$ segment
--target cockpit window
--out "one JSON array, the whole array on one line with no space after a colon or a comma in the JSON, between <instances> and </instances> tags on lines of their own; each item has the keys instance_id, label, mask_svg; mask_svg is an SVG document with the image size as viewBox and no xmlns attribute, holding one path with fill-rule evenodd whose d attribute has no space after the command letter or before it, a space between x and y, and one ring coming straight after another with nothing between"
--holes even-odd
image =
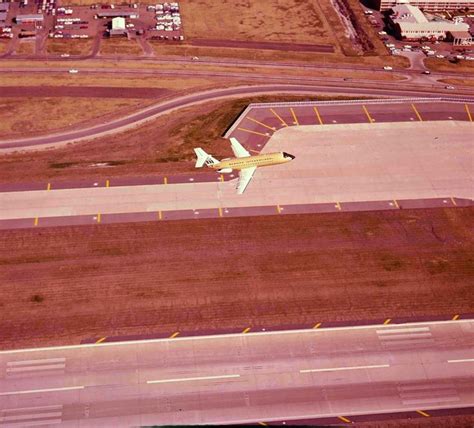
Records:
<instances>
[{"instance_id":1,"label":"cockpit window","mask_svg":"<svg viewBox=\"0 0 474 428\"><path fill-rule=\"evenodd\" d=\"M296 157L288 153L284 152L283 153L284 158L289 158L293 159Z\"/></svg>"}]
</instances>

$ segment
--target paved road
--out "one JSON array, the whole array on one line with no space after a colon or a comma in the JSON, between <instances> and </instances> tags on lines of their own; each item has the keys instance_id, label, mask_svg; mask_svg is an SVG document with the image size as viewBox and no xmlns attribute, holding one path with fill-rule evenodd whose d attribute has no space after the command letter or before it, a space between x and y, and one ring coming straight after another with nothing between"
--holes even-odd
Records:
<instances>
[{"instance_id":1,"label":"paved road","mask_svg":"<svg viewBox=\"0 0 474 428\"><path fill-rule=\"evenodd\" d=\"M173 424L238 423L279 420L286 421L328 417L466 407L474 406L474 322L470 320L396 325L341 328L167 339L0 352L0 426L13 427L61 423L63 427L128 426Z\"/></svg>"}]
</instances>

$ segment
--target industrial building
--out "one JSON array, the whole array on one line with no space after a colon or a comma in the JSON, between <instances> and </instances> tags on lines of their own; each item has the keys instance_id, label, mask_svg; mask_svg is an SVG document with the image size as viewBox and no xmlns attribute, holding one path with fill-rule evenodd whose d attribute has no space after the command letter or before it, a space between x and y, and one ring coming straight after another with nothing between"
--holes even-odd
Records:
<instances>
[{"instance_id":1,"label":"industrial building","mask_svg":"<svg viewBox=\"0 0 474 428\"><path fill-rule=\"evenodd\" d=\"M419 8L426 12L456 11L459 10L474 10L474 0L442 0L444 1L436 0L370 0L370 6L375 9L381 11L386 11L391 9L395 6L402 4L409 4Z\"/></svg>"},{"instance_id":2,"label":"industrial building","mask_svg":"<svg viewBox=\"0 0 474 428\"><path fill-rule=\"evenodd\" d=\"M15 19L15 22L19 24L34 23L43 23L44 18L42 14L29 14L27 15L17 15Z\"/></svg>"},{"instance_id":3,"label":"industrial building","mask_svg":"<svg viewBox=\"0 0 474 428\"><path fill-rule=\"evenodd\" d=\"M392 7L392 13L390 16L389 26L394 33L399 39L412 40L428 39L433 40L441 40L446 39L448 33L469 32L469 25L461 22L453 22L442 19L428 20L420 9L410 4L403 4Z\"/></svg>"},{"instance_id":4,"label":"industrial building","mask_svg":"<svg viewBox=\"0 0 474 428\"><path fill-rule=\"evenodd\" d=\"M139 18L139 15L137 11L124 10L116 9L110 10L112 9L107 9L109 10L101 10L97 11L97 17L100 18L113 18L118 17L135 19Z\"/></svg>"},{"instance_id":5,"label":"industrial building","mask_svg":"<svg viewBox=\"0 0 474 428\"><path fill-rule=\"evenodd\" d=\"M108 32L109 37L126 36L128 36L128 32L126 28L126 23L125 18L121 17L114 17L111 22L111 26Z\"/></svg>"}]
</instances>

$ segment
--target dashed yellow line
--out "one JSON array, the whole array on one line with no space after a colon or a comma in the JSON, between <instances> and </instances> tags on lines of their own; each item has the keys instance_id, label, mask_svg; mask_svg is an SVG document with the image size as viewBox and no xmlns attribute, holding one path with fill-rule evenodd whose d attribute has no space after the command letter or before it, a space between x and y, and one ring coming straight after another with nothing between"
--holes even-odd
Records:
<instances>
[{"instance_id":1,"label":"dashed yellow line","mask_svg":"<svg viewBox=\"0 0 474 428\"><path fill-rule=\"evenodd\" d=\"M50 191L51 189L51 183L48 183L47 186L47 191Z\"/></svg>"},{"instance_id":2,"label":"dashed yellow line","mask_svg":"<svg viewBox=\"0 0 474 428\"><path fill-rule=\"evenodd\" d=\"M222 208L220 207L218 207L218 211L219 217L222 217L223 215Z\"/></svg>"},{"instance_id":3,"label":"dashed yellow line","mask_svg":"<svg viewBox=\"0 0 474 428\"><path fill-rule=\"evenodd\" d=\"M347 418L343 416L338 416L338 418L342 421L346 423L352 423L350 422L352 421Z\"/></svg>"},{"instance_id":4,"label":"dashed yellow line","mask_svg":"<svg viewBox=\"0 0 474 428\"><path fill-rule=\"evenodd\" d=\"M473 120L468 104L465 104L465 109L466 111L470 122L473 122Z\"/></svg>"},{"instance_id":5,"label":"dashed yellow line","mask_svg":"<svg viewBox=\"0 0 474 428\"><path fill-rule=\"evenodd\" d=\"M104 187L109 188L110 186L110 181L108 180L106 180L106 186Z\"/></svg>"},{"instance_id":6,"label":"dashed yellow line","mask_svg":"<svg viewBox=\"0 0 474 428\"><path fill-rule=\"evenodd\" d=\"M275 113L275 110L271 108L270 110L275 116L276 117L279 119L283 126L287 127L288 125L283 119L276 111Z\"/></svg>"},{"instance_id":7,"label":"dashed yellow line","mask_svg":"<svg viewBox=\"0 0 474 428\"><path fill-rule=\"evenodd\" d=\"M316 106L313 107L313 108L319 122L319 124L323 125L323 122L320 114Z\"/></svg>"},{"instance_id":8,"label":"dashed yellow line","mask_svg":"<svg viewBox=\"0 0 474 428\"><path fill-rule=\"evenodd\" d=\"M101 343L105 341L107 337L103 337L99 339L94 343L97 344Z\"/></svg>"},{"instance_id":9,"label":"dashed yellow line","mask_svg":"<svg viewBox=\"0 0 474 428\"><path fill-rule=\"evenodd\" d=\"M38 226L39 218L37 217L35 217L34 222L34 226Z\"/></svg>"},{"instance_id":10,"label":"dashed yellow line","mask_svg":"<svg viewBox=\"0 0 474 428\"><path fill-rule=\"evenodd\" d=\"M294 122L295 125L299 126L299 122L297 118L293 108L290 108L290 110L292 114Z\"/></svg>"},{"instance_id":11,"label":"dashed yellow line","mask_svg":"<svg viewBox=\"0 0 474 428\"><path fill-rule=\"evenodd\" d=\"M162 220L163 216L162 215L162 211L160 211L162 210L158 211L158 219L161 220Z\"/></svg>"},{"instance_id":12,"label":"dashed yellow line","mask_svg":"<svg viewBox=\"0 0 474 428\"><path fill-rule=\"evenodd\" d=\"M423 121L423 120L420 114L414 104L411 104L412 107L419 121Z\"/></svg>"},{"instance_id":13,"label":"dashed yellow line","mask_svg":"<svg viewBox=\"0 0 474 428\"><path fill-rule=\"evenodd\" d=\"M421 415L425 417L429 417L431 416L427 413L423 411L419 410L416 411L416 412Z\"/></svg>"},{"instance_id":14,"label":"dashed yellow line","mask_svg":"<svg viewBox=\"0 0 474 428\"><path fill-rule=\"evenodd\" d=\"M454 321L459 319L460 315L458 314L457 314L453 316L452 320Z\"/></svg>"},{"instance_id":15,"label":"dashed yellow line","mask_svg":"<svg viewBox=\"0 0 474 428\"><path fill-rule=\"evenodd\" d=\"M457 204L454 198L452 196L450 199L453 205L456 206L457 206Z\"/></svg>"},{"instance_id":16,"label":"dashed yellow line","mask_svg":"<svg viewBox=\"0 0 474 428\"><path fill-rule=\"evenodd\" d=\"M341 204L338 202L336 202L335 206L340 212L342 209Z\"/></svg>"},{"instance_id":17,"label":"dashed yellow line","mask_svg":"<svg viewBox=\"0 0 474 428\"><path fill-rule=\"evenodd\" d=\"M268 137L268 135L266 135L266 134L255 131L250 130L245 128L239 128L241 127L237 128L238 130L261 136Z\"/></svg>"},{"instance_id":18,"label":"dashed yellow line","mask_svg":"<svg viewBox=\"0 0 474 428\"><path fill-rule=\"evenodd\" d=\"M276 128L270 126L253 118L249 117L247 117L245 118L264 127L275 132Z\"/></svg>"},{"instance_id":19,"label":"dashed yellow line","mask_svg":"<svg viewBox=\"0 0 474 428\"><path fill-rule=\"evenodd\" d=\"M165 176L163 181L166 186L168 183L168 181L167 176L166 178Z\"/></svg>"},{"instance_id":20,"label":"dashed yellow line","mask_svg":"<svg viewBox=\"0 0 474 428\"><path fill-rule=\"evenodd\" d=\"M390 318L389 318L385 320L383 324L386 325L390 324L391 320Z\"/></svg>"},{"instance_id":21,"label":"dashed yellow line","mask_svg":"<svg viewBox=\"0 0 474 428\"><path fill-rule=\"evenodd\" d=\"M97 218L97 223L100 223L101 221L101 215L102 214L98 213Z\"/></svg>"},{"instance_id":22,"label":"dashed yellow line","mask_svg":"<svg viewBox=\"0 0 474 428\"><path fill-rule=\"evenodd\" d=\"M318 323L313 326L313 329L318 329L320 327L322 323L320 322Z\"/></svg>"},{"instance_id":23,"label":"dashed yellow line","mask_svg":"<svg viewBox=\"0 0 474 428\"><path fill-rule=\"evenodd\" d=\"M173 333L170 337L170 338L174 338L178 336L179 334L179 332L177 332Z\"/></svg>"},{"instance_id":24,"label":"dashed yellow line","mask_svg":"<svg viewBox=\"0 0 474 428\"><path fill-rule=\"evenodd\" d=\"M241 332L244 334L248 333L251 329L252 328L248 327Z\"/></svg>"},{"instance_id":25,"label":"dashed yellow line","mask_svg":"<svg viewBox=\"0 0 474 428\"><path fill-rule=\"evenodd\" d=\"M365 105L362 105L362 107L368 119L369 123L374 123L375 121L376 120L372 118L368 110Z\"/></svg>"}]
</instances>

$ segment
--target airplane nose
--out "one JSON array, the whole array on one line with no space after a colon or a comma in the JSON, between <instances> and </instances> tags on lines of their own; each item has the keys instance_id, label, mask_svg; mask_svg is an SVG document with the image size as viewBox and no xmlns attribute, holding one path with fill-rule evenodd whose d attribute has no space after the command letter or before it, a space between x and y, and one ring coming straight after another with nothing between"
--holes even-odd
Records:
<instances>
[{"instance_id":1,"label":"airplane nose","mask_svg":"<svg viewBox=\"0 0 474 428\"><path fill-rule=\"evenodd\" d=\"M295 159L295 156L285 152L283 152L284 157L287 158L291 158L291 160Z\"/></svg>"}]
</instances>

